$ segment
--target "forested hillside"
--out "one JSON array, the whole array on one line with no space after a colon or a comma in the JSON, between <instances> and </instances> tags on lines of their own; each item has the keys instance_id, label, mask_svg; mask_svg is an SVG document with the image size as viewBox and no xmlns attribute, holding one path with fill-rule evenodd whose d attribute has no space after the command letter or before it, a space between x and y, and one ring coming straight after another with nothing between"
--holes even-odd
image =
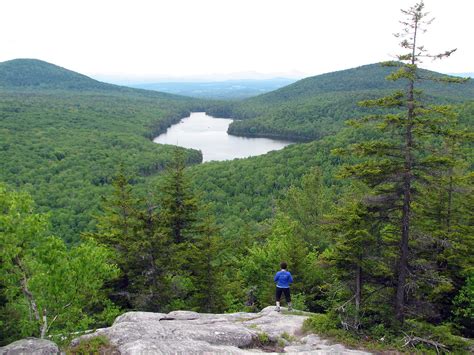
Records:
<instances>
[{"instance_id":1,"label":"forested hillside","mask_svg":"<svg viewBox=\"0 0 474 355\"><path fill-rule=\"evenodd\" d=\"M92 79L86 76L40 60L34 59L16 59L0 63L0 87L6 89L20 88L24 89L28 88L37 89L57 89L80 90L120 90L120 87L100 82Z\"/></svg>"},{"instance_id":2,"label":"forested hillside","mask_svg":"<svg viewBox=\"0 0 474 355\"><path fill-rule=\"evenodd\" d=\"M113 176L121 163L135 175L138 182L162 169L170 159L171 147L154 144L151 139L191 111L200 109L200 103L192 99L155 92L125 88L98 82L87 77L41 61L33 60L14 60L0 64L0 146L1 158L0 180L30 191L41 211L55 211L52 218L55 233L68 241L77 241L81 232L90 229L92 214L96 213L100 196L106 192ZM199 152L188 151L189 162L196 163L202 161Z\"/></svg>"},{"instance_id":3,"label":"forested hillside","mask_svg":"<svg viewBox=\"0 0 474 355\"><path fill-rule=\"evenodd\" d=\"M358 101L379 96L392 90L404 88L401 82L384 80L392 70L377 63L356 68L316 76L304 79L275 91L232 104L221 104L210 108L208 112L219 117L230 117L243 119L233 123L229 128L229 133L238 135L251 136L277 137L300 140L312 140L336 133L347 119L356 118L368 113L368 109L358 106ZM472 99L474 95L474 85L472 81L467 83L461 88L449 83L427 80L420 83L420 89L425 90L428 102L457 103ZM419 74L426 78L441 78L442 74L421 69Z\"/></svg>"},{"instance_id":4,"label":"forested hillside","mask_svg":"<svg viewBox=\"0 0 474 355\"><path fill-rule=\"evenodd\" d=\"M291 286L293 308L312 313L305 330L376 350L467 353L472 343L474 266L472 254L474 247L472 210L474 83L418 68L420 45L415 43L418 21L425 16L422 3L404 12L408 16L399 62L376 64L308 78L270 93L238 102L208 101L105 84L48 63L34 60L17 60L0 63L0 256L0 344L27 336L50 337L64 341L64 335L107 325L123 310L166 312L179 309L207 312L255 311L274 303L275 287L271 280L281 261L286 261L295 281ZM233 123L229 132L246 136L275 136L305 141L262 156L201 164L200 152L155 144L150 139L193 110L242 119ZM452 55L452 50L437 55L438 60Z\"/></svg>"}]
</instances>

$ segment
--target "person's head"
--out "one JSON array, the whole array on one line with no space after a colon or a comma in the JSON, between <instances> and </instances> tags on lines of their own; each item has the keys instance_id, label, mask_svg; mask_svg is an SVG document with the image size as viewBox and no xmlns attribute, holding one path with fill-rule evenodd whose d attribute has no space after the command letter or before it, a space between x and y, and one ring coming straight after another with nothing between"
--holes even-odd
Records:
<instances>
[{"instance_id":1,"label":"person's head","mask_svg":"<svg viewBox=\"0 0 474 355\"><path fill-rule=\"evenodd\" d=\"M281 269L282 269L286 270L287 268L287 263L285 262L281 262L280 265Z\"/></svg>"}]
</instances>

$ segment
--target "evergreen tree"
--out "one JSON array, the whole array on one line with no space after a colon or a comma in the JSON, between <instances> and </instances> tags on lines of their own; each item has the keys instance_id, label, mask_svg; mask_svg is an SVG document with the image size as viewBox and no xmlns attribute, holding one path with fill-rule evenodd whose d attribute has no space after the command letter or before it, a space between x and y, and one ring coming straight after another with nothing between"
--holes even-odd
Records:
<instances>
[{"instance_id":1,"label":"evergreen tree","mask_svg":"<svg viewBox=\"0 0 474 355\"><path fill-rule=\"evenodd\" d=\"M206 215L200 218L199 224L197 228L198 230L189 246L189 260L192 270L191 274L195 289L193 297L199 310L210 313L222 310L222 303L223 278L222 261L221 257L224 247L219 234L219 230L213 217L208 212Z\"/></svg>"},{"instance_id":2,"label":"evergreen tree","mask_svg":"<svg viewBox=\"0 0 474 355\"><path fill-rule=\"evenodd\" d=\"M196 307L194 295L197 286L194 273L195 249L194 242L199 235L198 224L198 199L192 187L191 180L185 169L185 162L182 148L175 148L174 158L168 166L159 186L156 206L159 220L160 233L168 246L161 256L167 265L166 272L166 284L169 285L170 309L179 309Z\"/></svg>"},{"instance_id":3,"label":"evergreen tree","mask_svg":"<svg viewBox=\"0 0 474 355\"><path fill-rule=\"evenodd\" d=\"M133 191L125 172L122 165L112 183L113 189L112 194L107 198L103 198L102 207L103 213L97 217L97 232L86 233L82 236L86 239L91 238L114 251L113 261L118 265L121 271L121 276L111 285L114 291L110 296L114 300L126 308L134 306L136 294L140 292L139 276L143 271L143 255L141 251L140 241L143 224L140 218L140 200L134 197Z\"/></svg>"},{"instance_id":4,"label":"evergreen tree","mask_svg":"<svg viewBox=\"0 0 474 355\"><path fill-rule=\"evenodd\" d=\"M406 91L398 91L388 96L379 99L364 101L361 105L374 108L388 108L390 113L386 114L375 114L354 122L354 126L361 125L370 126L380 132L378 137L353 145L351 151L363 158L363 162L345 167L345 176L351 176L365 182L372 190L371 201L387 212L387 216L399 226L399 248L395 270L395 284L394 311L397 319L403 322L407 312L407 295L417 284L415 269L411 267L410 262L414 255L415 237L421 235L416 229L416 216L413 212L413 204L419 203L421 197L419 192L422 185L429 183L429 172L436 170L443 171L449 167L449 160L445 157L432 154L430 147L434 142L443 141L444 137L450 133L451 123L455 118L450 107L441 105L428 105L426 99L417 87L420 81L430 80L456 83L464 80L447 77L423 77L418 66L425 57L440 59L450 56L455 50L451 50L437 55L430 55L419 42L419 35L425 32L424 27L432 21L426 21L427 13L424 12L424 5L422 1L409 9L402 12L406 18L401 22L404 27L401 33L396 36L401 38L400 47L408 51L397 56L399 62L385 64L399 68L386 79L405 81Z\"/></svg>"},{"instance_id":5,"label":"evergreen tree","mask_svg":"<svg viewBox=\"0 0 474 355\"><path fill-rule=\"evenodd\" d=\"M431 177L429 186L420 189L423 198L415 210L422 216L419 227L424 233L422 244L417 249L416 255L418 264L428 273L438 279L437 285L418 290L420 299L430 300L432 304L427 310L427 317L431 320L437 322L449 318L453 309L452 300L464 285L472 268L473 260L471 251L474 247L474 238L471 207L474 203L472 191L472 179L467 171L467 163L461 145L452 138L436 149L440 151L439 155L443 155L449 159L450 164L445 171L434 171ZM456 138L464 138L467 134L458 132Z\"/></svg>"},{"instance_id":6,"label":"evergreen tree","mask_svg":"<svg viewBox=\"0 0 474 355\"><path fill-rule=\"evenodd\" d=\"M192 190L191 182L185 171L185 163L183 151L176 147L174 158L167 168L164 180L160 187L160 214L163 224L169 231L175 244L180 244L190 239L193 232L194 223L196 222L197 200Z\"/></svg>"},{"instance_id":7,"label":"evergreen tree","mask_svg":"<svg viewBox=\"0 0 474 355\"><path fill-rule=\"evenodd\" d=\"M133 247L134 252L140 256L141 263L137 264L142 268L133 274L135 284L137 285L136 290L135 307L139 309L158 312L157 311L164 311L171 298L169 281L167 277L169 271L172 267L169 261L171 258L172 240L163 226L161 217L158 211L158 206L155 201L148 200L145 207L142 208L139 213L139 219L141 223L141 227L138 233L138 238Z\"/></svg>"},{"instance_id":8,"label":"evergreen tree","mask_svg":"<svg viewBox=\"0 0 474 355\"><path fill-rule=\"evenodd\" d=\"M380 211L361 200L359 196L350 193L330 217L329 215L326 228L333 234L333 245L321 255L320 262L324 265L332 266L333 278L326 278L326 282L335 293L334 303L330 305L332 311L336 311L339 316L342 326L347 330L357 331L362 327L367 328L371 322L384 323L386 319L387 308L380 305L387 302L390 292L386 290L391 281L391 266L393 262L393 227L380 222Z\"/></svg>"}]
</instances>

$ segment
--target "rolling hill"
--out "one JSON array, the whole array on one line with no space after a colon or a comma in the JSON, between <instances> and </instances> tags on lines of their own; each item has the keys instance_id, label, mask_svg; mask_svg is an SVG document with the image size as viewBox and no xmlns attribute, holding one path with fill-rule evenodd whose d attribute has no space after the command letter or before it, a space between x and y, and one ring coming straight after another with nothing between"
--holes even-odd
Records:
<instances>
[{"instance_id":1,"label":"rolling hill","mask_svg":"<svg viewBox=\"0 0 474 355\"><path fill-rule=\"evenodd\" d=\"M95 90L99 89L106 90L116 90L119 88L114 85L103 83L90 78L86 76L55 65L50 63L35 59L16 59L0 63L0 87L12 89L15 88L57 89L78 90Z\"/></svg>"},{"instance_id":2,"label":"rolling hill","mask_svg":"<svg viewBox=\"0 0 474 355\"><path fill-rule=\"evenodd\" d=\"M30 191L41 211L55 211L52 220L54 232L69 242L77 242L80 232L90 228L91 216L97 209L101 196L109 190L111 179L121 163L134 175L137 183L161 170L171 158L173 148L153 143L150 139L192 111L202 109L199 101L181 96L123 87L99 82L82 75L39 60L21 59L0 63L0 181ZM200 152L188 150L188 163L197 163L201 161Z\"/></svg>"},{"instance_id":3,"label":"rolling hill","mask_svg":"<svg viewBox=\"0 0 474 355\"><path fill-rule=\"evenodd\" d=\"M189 97L156 91L146 90L111 84L98 81L87 76L64 68L38 59L15 59L0 63L0 91L38 93L48 91L65 91L76 94L83 92L91 92L111 94L117 94L136 95L140 97L147 97L161 99L171 99L175 101L189 101Z\"/></svg>"},{"instance_id":4,"label":"rolling hill","mask_svg":"<svg viewBox=\"0 0 474 355\"><path fill-rule=\"evenodd\" d=\"M226 236L232 236L271 216L273 198L278 196L313 166L324 166L324 171L330 173L339 160L329 156L329 149L335 146L334 140L348 142L348 137L329 137L333 133L339 132L345 119L364 112L355 105L357 101L378 95L395 87L393 83L384 81L388 69L372 65L305 79L275 91L239 102L207 101L151 91L128 88L102 83L48 63L36 60L15 60L0 64L0 181L30 190L41 211L54 211L52 220L55 233L71 242L77 241L81 232L93 228L92 215L97 213L100 197L110 191L111 180L121 163L134 177L134 183L142 189L154 187L154 176L161 171L171 156L172 147L153 144L150 139L193 110L221 113L244 120L234 122L232 129L236 134L251 135L282 136L310 140L326 136L324 140L306 145L294 145L286 149L263 156L237 161L206 164L194 167L192 171L197 187L204 192L205 199L214 204ZM449 90L442 88L451 102L461 102L471 98L472 83ZM197 163L201 160L197 151L188 151L188 163ZM462 112L472 113L472 104Z\"/></svg>"},{"instance_id":5,"label":"rolling hill","mask_svg":"<svg viewBox=\"0 0 474 355\"><path fill-rule=\"evenodd\" d=\"M209 113L218 116L239 118L243 120L234 122L229 129L229 133L236 135L274 137L302 140L313 140L335 133L342 127L344 120L362 115L368 111L356 105L361 100L378 97L390 91L403 88L403 83L385 80L386 76L395 69L377 64L371 64L356 68L329 73L303 79L280 89L235 103L225 103L216 105L210 109ZM474 99L474 83L471 79L465 84L447 84L428 81L423 82L421 86L428 94L430 98L438 102L451 103L459 103ZM435 78L443 75L432 71L422 70L421 74L425 77Z\"/></svg>"}]
</instances>

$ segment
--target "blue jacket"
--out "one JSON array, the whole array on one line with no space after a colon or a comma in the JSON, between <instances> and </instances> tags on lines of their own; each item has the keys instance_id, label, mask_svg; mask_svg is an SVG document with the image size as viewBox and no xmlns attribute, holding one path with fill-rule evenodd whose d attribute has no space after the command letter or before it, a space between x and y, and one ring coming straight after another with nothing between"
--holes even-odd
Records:
<instances>
[{"instance_id":1,"label":"blue jacket","mask_svg":"<svg viewBox=\"0 0 474 355\"><path fill-rule=\"evenodd\" d=\"M291 273L285 270L282 270L277 272L274 278L274 282L276 283L278 288L289 288L290 285L293 281L291 274Z\"/></svg>"}]
</instances>

